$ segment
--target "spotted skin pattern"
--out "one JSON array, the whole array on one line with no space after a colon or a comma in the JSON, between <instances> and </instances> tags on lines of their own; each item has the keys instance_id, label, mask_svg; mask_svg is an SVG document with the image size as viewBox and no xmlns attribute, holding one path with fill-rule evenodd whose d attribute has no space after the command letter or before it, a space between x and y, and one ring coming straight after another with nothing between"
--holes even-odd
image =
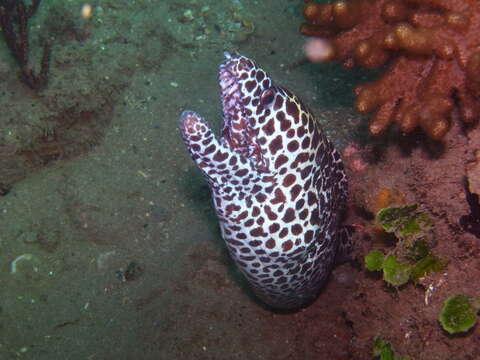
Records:
<instances>
[{"instance_id":1,"label":"spotted skin pattern","mask_svg":"<svg viewBox=\"0 0 480 360\"><path fill-rule=\"evenodd\" d=\"M325 136L310 112L297 97L287 90L274 84L268 75L251 60L243 56L226 54L226 60L220 65L219 78L224 117L222 137L216 137L207 124L199 115L191 111L181 113L180 126L183 139L191 156L206 178L210 187L223 238L235 263L249 281L258 297L271 307L280 310L293 310L307 305L314 300L329 274L345 233L340 223L347 196L347 181L339 154Z\"/></svg>"}]
</instances>

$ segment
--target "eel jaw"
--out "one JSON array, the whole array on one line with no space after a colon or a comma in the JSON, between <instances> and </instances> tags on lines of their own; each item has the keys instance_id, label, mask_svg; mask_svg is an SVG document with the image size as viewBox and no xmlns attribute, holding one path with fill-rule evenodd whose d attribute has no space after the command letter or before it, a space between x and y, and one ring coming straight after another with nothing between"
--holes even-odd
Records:
<instances>
[{"instance_id":1,"label":"eel jaw","mask_svg":"<svg viewBox=\"0 0 480 360\"><path fill-rule=\"evenodd\" d=\"M249 119L245 106L245 99L247 95L243 93L245 79L248 79L249 72L256 69L256 65L246 57L225 52L226 60L220 64L218 77L220 89L220 96L223 112L223 118L224 122L222 130L222 137L228 147L250 160L259 171L267 171L268 166L267 161L261 148L257 141L255 131L251 126L256 122Z\"/></svg>"},{"instance_id":2,"label":"eel jaw","mask_svg":"<svg viewBox=\"0 0 480 360\"><path fill-rule=\"evenodd\" d=\"M224 126L223 124L222 135L227 144L234 150L246 156L249 140L247 136L249 128L242 100L241 86L238 72L239 56L227 54L225 61L220 65L218 78L220 87L220 96L223 112Z\"/></svg>"}]
</instances>

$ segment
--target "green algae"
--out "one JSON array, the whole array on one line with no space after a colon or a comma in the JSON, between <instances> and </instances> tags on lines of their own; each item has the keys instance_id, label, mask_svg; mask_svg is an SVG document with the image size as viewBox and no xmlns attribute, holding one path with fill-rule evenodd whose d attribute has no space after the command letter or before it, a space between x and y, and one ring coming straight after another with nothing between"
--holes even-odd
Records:
<instances>
[{"instance_id":1,"label":"green algae","mask_svg":"<svg viewBox=\"0 0 480 360\"><path fill-rule=\"evenodd\" d=\"M378 271L382 269L383 267L384 260L385 256L381 251L377 250L373 250L368 253L365 257L365 267L370 271Z\"/></svg>"},{"instance_id":2,"label":"green algae","mask_svg":"<svg viewBox=\"0 0 480 360\"><path fill-rule=\"evenodd\" d=\"M397 287L405 284L410 280L416 282L422 277L431 272L437 272L444 268L445 262L434 254L431 250L429 244L434 242L433 222L430 218L427 213L420 211L417 204L410 204L399 207L390 207L382 209L378 212L376 219L377 224L388 233L394 234L397 240L395 248L386 253L379 250L370 251L365 257L365 267L370 271L383 271L383 278L385 282Z\"/></svg>"},{"instance_id":3,"label":"green algae","mask_svg":"<svg viewBox=\"0 0 480 360\"><path fill-rule=\"evenodd\" d=\"M474 326L477 320L477 314L480 309L480 298L475 298L466 294L458 294L450 296L445 300L438 319L444 330L451 334L467 332Z\"/></svg>"},{"instance_id":4,"label":"green algae","mask_svg":"<svg viewBox=\"0 0 480 360\"><path fill-rule=\"evenodd\" d=\"M423 212L419 209L417 204L414 203L399 207L389 207L381 209L377 214L376 219L377 224L381 226L386 232L394 234L397 238L402 239L403 243L407 245L412 245L419 239L426 239L432 236L433 221L430 218L427 213Z\"/></svg>"},{"instance_id":5,"label":"green algae","mask_svg":"<svg viewBox=\"0 0 480 360\"><path fill-rule=\"evenodd\" d=\"M412 270L411 266L407 264L403 264L398 261L394 255L390 254L391 255L386 256L383 265L383 279L388 283L394 286L400 286L408 282L410 278Z\"/></svg>"},{"instance_id":6,"label":"green algae","mask_svg":"<svg viewBox=\"0 0 480 360\"><path fill-rule=\"evenodd\" d=\"M373 349L373 355L381 360L411 360L410 356L402 356L395 354L395 353L391 344L377 336L374 338Z\"/></svg>"},{"instance_id":7,"label":"green algae","mask_svg":"<svg viewBox=\"0 0 480 360\"><path fill-rule=\"evenodd\" d=\"M422 258L417 261L412 268L411 274L411 278L413 281L417 281L426 275L431 272L438 272L442 270L445 266L445 261L435 255L431 253L428 253Z\"/></svg>"}]
</instances>

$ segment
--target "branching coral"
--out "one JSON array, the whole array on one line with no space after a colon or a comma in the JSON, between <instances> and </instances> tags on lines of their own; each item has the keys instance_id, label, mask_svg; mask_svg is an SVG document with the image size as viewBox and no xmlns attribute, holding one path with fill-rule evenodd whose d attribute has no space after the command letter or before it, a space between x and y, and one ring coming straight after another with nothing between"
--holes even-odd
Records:
<instances>
[{"instance_id":1,"label":"branching coral","mask_svg":"<svg viewBox=\"0 0 480 360\"><path fill-rule=\"evenodd\" d=\"M333 48L330 60L341 61L347 67L358 65L366 67L376 67L388 63L388 68L378 80L358 86L355 90L357 111L364 113L374 112L369 125L370 132L375 135L382 133L391 123L396 123L403 132L409 133L419 126L433 139L440 141L449 129L452 110L457 107L462 121L467 124L475 123L480 115L480 0L346 0L325 4L307 1L304 10L305 21L300 30L305 35L329 38Z\"/></svg>"}]
</instances>

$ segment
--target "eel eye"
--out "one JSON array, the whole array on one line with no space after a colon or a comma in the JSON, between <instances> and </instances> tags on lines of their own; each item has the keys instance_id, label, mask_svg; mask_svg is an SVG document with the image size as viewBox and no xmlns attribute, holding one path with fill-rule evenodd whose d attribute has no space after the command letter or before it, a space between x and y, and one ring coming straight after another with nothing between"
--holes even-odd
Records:
<instances>
[{"instance_id":1,"label":"eel eye","mask_svg":"<svg viewBox=\"0 0 480 360\"><path fill-rule=\"evenodd\" d=\"M269 89L264 90L260 98L260 103L263 105L267 105L271 103L274 99L274 94L273 90L269 88Z\"/></svg>"}]
</instances>

